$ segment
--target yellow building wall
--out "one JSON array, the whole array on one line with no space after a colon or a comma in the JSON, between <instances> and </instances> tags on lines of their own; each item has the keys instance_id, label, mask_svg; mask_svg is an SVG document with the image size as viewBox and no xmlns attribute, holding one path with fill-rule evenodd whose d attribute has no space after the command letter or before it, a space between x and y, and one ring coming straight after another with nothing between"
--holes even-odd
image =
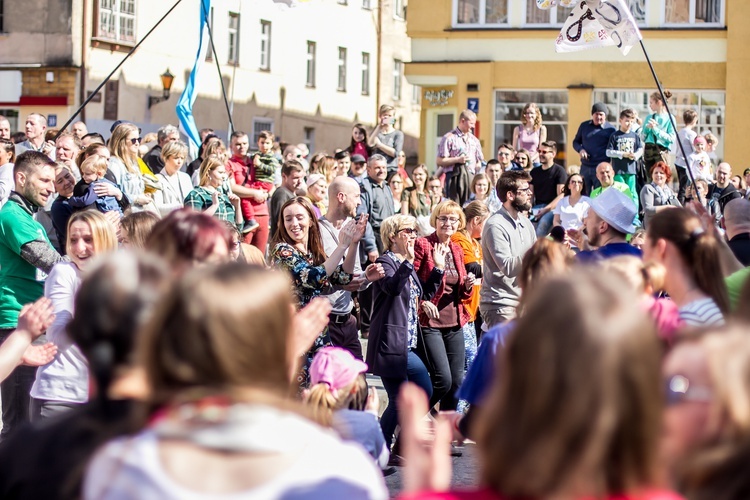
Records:
<instances>
[{"instance_id":1,"label":"yellow building wall","mask_svg":"<svg viewBox=\"0 0 750 500\"><path fill-rule=\"evenodd\" d=\"M745 153L747 137L747 120L750 115L750 94L747 90L750 79L750 32L745 25L750 18L750 2L745 1L727 0L727 22L728 26L727 41L726 94L726 104L725 113L726 125L724 133L724 144L725 159L733 166L733 172L741 174L750 164Z\"/></svg>"}]
</instances>

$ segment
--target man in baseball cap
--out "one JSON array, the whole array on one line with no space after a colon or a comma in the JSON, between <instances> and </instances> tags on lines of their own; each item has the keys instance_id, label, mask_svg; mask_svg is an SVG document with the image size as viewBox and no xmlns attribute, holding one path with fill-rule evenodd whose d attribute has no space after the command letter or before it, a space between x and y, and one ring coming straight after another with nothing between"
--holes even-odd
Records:
<instances>
[{"instance_id":1,"label":"man in baseball cap","mask_svg":"<svg viewBox=\"0 0 750 500\"><path fill-rule=\"evenodd\" d=\"M584 221L586 230L569 230L568 235L583 250L577 254L577 259L581 262L588 262L600 260L622 255L630 255L642 258L641 250L627 243L627 236L636 230L634 223L637 213L635 205L627 195L615 189L607 189L599 196L591 200L589 209Z\"/></svg>"},{"instance_id":2,"label":"man in baseball cap","mask_svg":"<svg viewBox=\"0 0 750 500\"><path fill-rule=\"evenodd\" d=\"M351 156L351 164L349 173L349 177L354 178L359 184L363 181L367 175L366 172L366 160L363 155L356 154Z\"/></svg>"}]
</instances>

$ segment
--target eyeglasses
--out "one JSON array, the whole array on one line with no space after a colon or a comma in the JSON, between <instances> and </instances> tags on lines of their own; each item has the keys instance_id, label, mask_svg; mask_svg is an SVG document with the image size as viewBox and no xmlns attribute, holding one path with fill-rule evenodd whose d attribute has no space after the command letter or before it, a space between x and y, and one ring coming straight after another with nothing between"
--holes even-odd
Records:
<instances>
[{"instance_id":1,"label":"eyeglasses","mask_svg":"<svg viewBox=\"0 0 750 500\"><path fill-rule=\"evenodd\" d=\"M527 187L525 188L520 188L516 190L516 193L525 193L529 194L532 192L532 188L531 187Z\"/></svg>"},{"instance_id":2,"label":"eyeglasses","mask_svg":"<svg viewBox=\"0 0 750 500\"><path fill-rule=\"evenodd\" d=\"M412 235L417 234L417 230L414 228L402 228L397 231L398 233L402 233L403 232L409 234L407 235Z\"/></svg>"},{"instance_id":3,"label":"eyeglasses","mask_svg":"<svg viewBox=\"0 0 750 500\"><path fill-rule=\"evenodd\" d=\"M138 138L131 138L130 140L131 144L137 144L143 141L141 137L136 137Z\"/></svg>"},{"instance_id":4,"label":"eyeglasses","mask_svg":"<svg viewBox=\"0 0 750 500\"><path fill-rule=\"evenodd\" d=\"M443 216L437 217L438 221L444 224L448 223L449 224L454 225L458 224L459 220L458 218Z\"/></svg>"},{"instance_id":5,"label":"eyeglasses","mask_svg":"<svg viewBox=\"0 0 750 500\"><path fill-rule=\"evenodd\" d=\"M689 401L698 402L710 402L713 398L713 392L709 387L691 386L690 380L681 375L675 375L666 380L665 397L667 406L672 406L680 403Z\"/></svg>"}]
</instances>

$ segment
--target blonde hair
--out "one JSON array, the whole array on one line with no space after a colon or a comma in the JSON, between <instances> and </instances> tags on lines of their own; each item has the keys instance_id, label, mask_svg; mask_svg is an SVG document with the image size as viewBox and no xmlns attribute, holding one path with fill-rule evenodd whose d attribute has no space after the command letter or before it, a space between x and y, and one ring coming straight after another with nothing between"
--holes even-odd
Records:
<instances>
[{"instance_id":1,"label":"blonde hair","mask_svg":"<svg viewBox=\"0 0 750 500\"><path fill-rule=\"evenodd\" d=\"M365 374L359 374L352 382L338 390L335 397L329 385L324 383L319 383L312 386L307 393L307 404L314 420L323 425L330 426L333 419L333 412L341 409L348 408L350 403L354 398L361 386Z\"/></svg>"},{"instance_id":2,"label":"blonde hair","mask_svg":"<svg viewBox=\"0 0 750 500\"><path fill-rule=\"evenodd\" d=\"M96 154L90 156L83 161L80 166L80 170L81 174L88 172L92 172L96 173L99 177L103 177L107 170L108 166L108 161L106 157Z\"/></svg>"},{"instance_id":3,"label":"blonde hair","mask_svg":"<svg viewBox=\"0 0 750 500\"><path fill-rule=\"evenodd\" d=\"M536 111L535 117L533 125L534 130L537 131L542 127L542 116L541 111L535 103L529 103L524 106L522 111L521 118L521 122L523 126L529 125L527 121L525 113L530 109L532 109Z\"/></svg>"},{"instance_id":4,"label":"blonde hair","mask_svg":"<svg viewBox=\"0 0 750 500\"><path fill-rule=\"evenodd\" d=\"M128 136L133 132L139 132L139 128L131 123L122 123L115 128L109 141L109 147L112 155L121 160L130 173L140 173L137 154L130 150L128 142Z\"/></svg>"},{"instance_id":5,"label":"blonde hair","mask_svg":"<svg viewBox=\"0 0 750 500\"><path fill-rule=\"evenodd\" d=\"M188 148L186 144L180 141L170 141L162 147L161 156L163 160L173 157L181 157L186 158L188 150Z\"/></svg>"},{"instance_id":6,"label":"blonde hair","mask_svg":"<svg viewBox=\"0 0 750 500\"><path fill-rule=\"evenodd\" d=\"M466 225L466 219L463 210L459 204L452 200L446 200L436 205L433 210L430 216L430 224L437 229L437 217L444 214L456 215L459 220L458 223L457 229Z\"/></svg>"},{"instance_id":7,"label":"blonde hair","mask_svg":"<svg viewBox=\"0 0 750 500\"><path fill-rule=\"evenodd\" d=\"M65 242L67 253L72 254L72 250L70 246L71 227L74 223L79 221L87 223L91 231L94 249L96 254L113 251L117 249L118 245L115 229L113 225L106 218L103 214L95 210L84 210L73 213L69 220L67 228L67 241Z\"/></svg>"},{"instance_id":8,"label":"blonde hair","mask_svg":"<svg viewBox=\"0 0 750 500\"><path fill-rule=\"evenodd\" d=\"M380 229L381 239L386 250L391 250L393 245L392 237L393 239L395 237L399 230L407 228L415 229L417 225L417 220L413 216L398 214L387 218L381 223Z\"/></svg>"},{"instance_id":9,"label":"blonde hair","mask_svg":"<svg viewBox=\"0 0 750 500\"><path fill-rule=\"evenodd\" d=\"M202 162L200 166L199 173L199 185L204 186L208 184L209 176L212 171L221 166L224 166L224 162L216 155L210 155L205 158Z\"/></svg>"},{"instance_id":10,"label":"blonde hair","mask_svg":"<svg viewBox=\"0 0 750 500\"><path fill-rule=\"evenodd\" d=\"M392 106L387 104L382 104L379 109L378 116L381 116L389 112L391 112L395 113L395 107Z\"/></svg>"},{"instance_id":11,"label":"blonde hair","mask_svg":"<svg viewBox=\"0 0 750 500\"><path fill-rule=\"evenodd\" d=\"M617 273L621 277L630 285L633 290L642 293L646 293L649 289L654 292L658 292L663 290L666 269L660 263L645 262L641 259L634 256L621 255L608 259L603 260L598 264L606 271Z\"/></svg>"}]
</instances>

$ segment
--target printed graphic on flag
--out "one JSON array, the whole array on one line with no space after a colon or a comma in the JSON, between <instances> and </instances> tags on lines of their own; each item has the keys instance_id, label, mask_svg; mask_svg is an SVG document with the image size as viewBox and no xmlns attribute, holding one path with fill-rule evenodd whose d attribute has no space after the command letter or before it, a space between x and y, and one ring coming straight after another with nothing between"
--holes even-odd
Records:
<instances>
[{"instance_id":1,"label":"printed graphic on flag","mask_svg":"<svg viewBox=\"0 0 750 500\"><path fill-rule=\"evenodd\" d=\"M625 56L642 37L640 31L625 1L621 0L578 0L555 42L555 52L571 52L607 46L617 46Z\"/></svg>"}]
</instances>

